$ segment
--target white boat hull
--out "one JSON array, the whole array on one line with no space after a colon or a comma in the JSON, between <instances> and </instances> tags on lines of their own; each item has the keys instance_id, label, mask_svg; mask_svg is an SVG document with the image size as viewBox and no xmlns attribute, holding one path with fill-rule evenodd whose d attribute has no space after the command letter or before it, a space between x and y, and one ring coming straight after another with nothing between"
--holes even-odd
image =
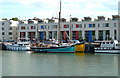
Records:
<instances>
[{"instance_id":1,"label":"white boat hull","mask_svg":"<svg viewBox=\"0 0 120 78\"><path fill-rule=\"evenodd\" d=\"M113 40L99 41L95 41L94 45L95 43L95 53L120 53L120 47L118 45L118 41L113 39Z\"/></svg>"},{"instance_id":2,"label":"white boat hull","mask_svg":"<svg viewBox=\"0 0 120 78\"><path fill-rule=\"evenodd\" d=\"M30 50L30 46L18 46L6 45L6 49L9 50L21 51L25 51Z\"/></svg>"},{"instance_id":3,"label":"white boat hull","mask_svg":"<svg viewBox=\"0 0 120 78\"><path fill-rule=\"evenodd\" d=\"M107 50L105 49L98 49L94 51L96 52L94 53L120 53L120 49Z\"/></svg>"}]
</instances>

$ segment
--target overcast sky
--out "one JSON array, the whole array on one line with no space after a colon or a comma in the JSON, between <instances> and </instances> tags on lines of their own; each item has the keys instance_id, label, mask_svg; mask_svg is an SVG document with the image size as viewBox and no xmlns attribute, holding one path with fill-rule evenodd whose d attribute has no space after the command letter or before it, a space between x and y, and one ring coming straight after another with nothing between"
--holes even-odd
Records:
<instances>
[{"instance_id":1,"label":"overcast sky","mask_svg":"<svg viewBox=\"0 0 120 78\"><path fill-rule=\"evenodd\" d=\"M13 17L17 17L23 19L27 19L35 17L44 18L58 17L59 5L59 0L0 0L0 18L9 18L9 19ZM67 18L69 18L71 14L72 17L84 18L82 17L89 16L95 18L98 16L102 16L111 17L113 15L119 14L118 13L118 1L120 0L62 0L62 17Z\"/></svg>"}]
</instances>

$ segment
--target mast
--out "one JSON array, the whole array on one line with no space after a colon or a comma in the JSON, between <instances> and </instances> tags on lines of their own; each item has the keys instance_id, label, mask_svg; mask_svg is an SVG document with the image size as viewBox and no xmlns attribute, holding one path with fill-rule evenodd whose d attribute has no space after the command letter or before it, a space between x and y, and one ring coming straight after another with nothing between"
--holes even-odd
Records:
<instances>
[{"instance_id":1,"label":"mast","mask_svg":"<svg viewBox=\"0 0 120 78\"><path fill-rule=\"evenodd\" d=\"M70 23L69 28L70 28L69 32L70 40L72 40L72 30L71 19L71 14L70 16Z\"/></svg>"},{"instance_id":2,"label":"mast","mask_svg":"<svg viewBox=\"0 0 120 78\"><path fill-rule=\"evenodd\" d=\"M60 36L61 36L60 30L61 20L61 0L60 1L60 7L59 12L58 25L58 30L57 35L58 43L60 43L60 38L61 40Z\"/></svg>"},{"instance_id":3,"label":"mast","mask_svg":"<svg viewBox=\"0 0 120 78\"><path fill-rule=\"evenodd\" d=\"M39 40L39 34L38 23L37 24L37 34L36 32L37 36L37 43Z\"/></svg>"}]
</instances>

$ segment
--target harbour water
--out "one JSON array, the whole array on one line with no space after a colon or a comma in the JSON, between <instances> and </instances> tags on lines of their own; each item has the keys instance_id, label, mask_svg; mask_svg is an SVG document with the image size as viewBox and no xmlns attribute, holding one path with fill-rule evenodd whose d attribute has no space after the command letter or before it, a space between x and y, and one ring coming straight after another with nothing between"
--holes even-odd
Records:
<instances>
[{"instance_id":1,"label":"harbour water","mask_svg":"<svg viewBox=\"0 0 120 78\"><path fill-rule=\"evenodd\" d=\"M2 52L0 50L0 78L2 77Z\"/></svg>"},{"instance_id":2,"label":"harbour water","mask_svg":"<svg viewBox=\"0 0 120 78\"><path fill-rule=\"evenodd\" d=\"M118 54L92 54L74 53L76 54L72 53L31 53L27 51L0 51L0 53L2 56L2 75L5 76L118 76Z\"/></svg>"}]
</instances>

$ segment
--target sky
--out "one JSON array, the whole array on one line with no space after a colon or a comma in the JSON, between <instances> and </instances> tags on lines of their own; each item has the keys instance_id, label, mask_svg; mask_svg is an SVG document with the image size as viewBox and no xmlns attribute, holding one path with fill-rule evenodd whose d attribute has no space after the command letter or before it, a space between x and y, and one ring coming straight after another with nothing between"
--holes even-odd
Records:
<instances>
[{"instance_id":1,"label":"sky","mask_svg":"<svg viewBox=\"0 0 120 78\"><path fill-rule=\"evenodd\" d=\"M12 19L10 18L17 17L21 19L31 19L35 17L41 18L42 19L47 18L58 17L59 7L59 0L0 0L0 19L5 18ZM64 18L70 18L70 14L72 18L73 17L82 18L89 16L93 18L97 18L97 16L113 17L111 16L113 15L117 15L118 13L118 1L120 0L61 0L62 2L62 6L61 17Z\"/></svg>"}]
</instances>

